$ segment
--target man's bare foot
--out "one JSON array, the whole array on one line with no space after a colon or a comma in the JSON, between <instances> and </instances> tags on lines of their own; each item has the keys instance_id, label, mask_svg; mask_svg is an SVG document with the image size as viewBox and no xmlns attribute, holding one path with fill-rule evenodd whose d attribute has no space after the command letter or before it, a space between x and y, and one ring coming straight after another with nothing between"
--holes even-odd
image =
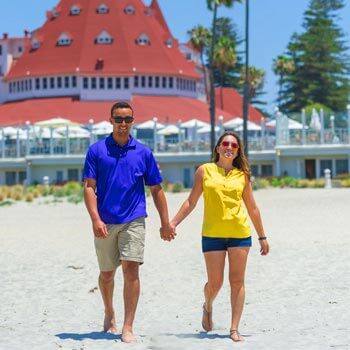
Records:
<instances>
[{"instance_id":1,"label":"man's bare foot","mask_svg":"<svg viewBox=\"0 0 350 350\"><path fill-rule=\"evenodd\" d=\"M230 332L230 337L234 342L238 342L243 341L245 340L243 336L241 336L237 329L231 329Z\"/></svg>"},{"instance_id":2,"label":"man's bare foot","mask_svg":"<svg viewBox=\"0 0 350 350\"><path fill-rule=\"evenodd\" d=\"M122 333L122 334L121 338L123 342L128 343L136 343L137 341L137 340L134 335L131 329L127 329L123 328Z\"/></svg>"},{"instance_id":3,"label":"man's bare foot","mask_svg":"<svg viewBox=\"0 0 350 350\"><path fill-rule=\"evenodd\" d=\"M111 333L115 333L117 332L117 328L116 328L114 312L111 314L105 313L104 326L104 332Z\"/></svg>"}]
</instances>

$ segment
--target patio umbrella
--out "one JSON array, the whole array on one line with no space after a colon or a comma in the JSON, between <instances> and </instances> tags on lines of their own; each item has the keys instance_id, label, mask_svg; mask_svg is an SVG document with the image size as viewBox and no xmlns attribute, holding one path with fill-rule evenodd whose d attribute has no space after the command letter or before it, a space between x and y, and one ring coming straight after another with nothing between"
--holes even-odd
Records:
<instances>
[{"instance_id":1,"label":"patio umbrella","mask_svg":"<svg viewBox=\"0 0 350 350\"><path fill-rule=\"evenodd\" d=\"M155 123L155 121L153 120L149 120L147 121L142 123L135 126L136 129L154 129ZM164 128L164 125L158 122L157 123L156 125L157 129L161 129Z\"/></svg>"},{"instance_id":2,"label":"patio umbrella","mask_svg":"<svg viewBox=\"0 0 350 350\"><path fill-rule=\"evenodd\" d=\"M289 118L288 121L288 129L293 130L302 129L303 127L302 123L299 122ZM266 125L267 127L274 128L276 127L276 120L272 120L266 123ZM308 128L307 125L306 128Z\"/></svg>"},{"instance_id":3,"label":"patio umbrella","mask_svg":"<svg viewBox=\"0 0 350 350\"><path fill-rule=\"evenodd\" d=\"M243 119L239 117L236 117L224 123L223 124L224 128L227 129L233 129L239 126L243 125Z\"/></svg>"},{"instance_id":4,"label":"patio umbrella","mask_svg":"<svg viewBox=\"0 0 350 350\"><path fill-rule=\"evenodd\" d=\"M194 128L196 125L198 128L207 127L205 126L210 126L210 124L197 119L191 119L191 120L181 123L181 127L184 128Z\"/></svg>"},{"instance_id":5,"label":"patio umbrella","mask_svg":"<svg viewBox=\"0 0 350 350\"><path fill-rule=\"evenodd\" d=\"M57 118L53 118L41 121L34 123L34 125L40 126L55 127L59 127L68 125L71 126L75 125L79 125L79 124L72 121L71 120L59 117L55 117Z\"/></svg>"},{"instance_id":6,"label":"patio umbrella","mask_svg":"<svg viewBox=\"0 0 350 350\"><path fill-rule=\"evenodd\" d=\"M201 128L196 132L199 134L203 134L212 132L211 131L211 126L209 125L210 126L205 126ZM217 126L215 126L215 132L219 132L220 130L221 129Z\"/></svg>"},{"instance_id":7,"label":"patio umbrella","mask_svg":"<svg viewBox=\"0 0 350 350\"><path fill-rule=\"evenodd\" d=\"M179 134L180 130L177 126L173 125L169 125L157 132L158 135L162 135L166 136L168 135Z\"/></svg>"},{"instance_id":8,"label":"patio umbrella","mask_svg":"<svg viewBox=\"0 0 350 350\"><path fill-rule=\"evenodd\" d=\"M92 130L94 134L99 135L105 135L109 134L113 131L113 127L111 123L107 121L103 121L93 125Z\"/></svg>"},{"instance_id":9,"label":"patio umbrella","mask_svg":"<svg viewBox=\"0 0 350 350\"><path fill-rule=\"evenodd\" d=\"M90 136L90 132L83 128L79 126L68 126L68 137L71 138L89 138ZM55 128L57 132L66 137L67 135L67 128L66 126L62 126L62 127Z\"/></svg>"}]
</instances>

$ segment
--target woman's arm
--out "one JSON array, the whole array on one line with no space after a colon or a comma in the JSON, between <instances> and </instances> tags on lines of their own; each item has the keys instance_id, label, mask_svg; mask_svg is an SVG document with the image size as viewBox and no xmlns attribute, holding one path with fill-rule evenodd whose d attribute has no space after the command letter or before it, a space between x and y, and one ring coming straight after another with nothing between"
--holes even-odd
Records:
<instances>
[{"instance_id":1,"label":"woman's arm","mask_svg":"<svg viewBox=\"0 0 350 350\"><path fill-rule=\"evenodd\" d=\"M258 239L261 247L260 251L262 255L267 255L269 251L269 245L266 239L262 221L259 209L257 205L253 194L252 185L250 181L246 175L246 182L245 187L243 191L243 199L249 215L251 219L255 229L259 237L264 239Z\"/></svg>"},{"instance_id":2,"label":"woman's arm","mask_svg":"<svg viewBox=\"0 0 350 350\"><path fill-rule=\"evenodd\" d=\"M203 190L202 186L203 174L203 165L196 170L196 171L194 179L194 183L191 191L189 196L184 202L175 216L171 221L171 224L176 227L179 224L190 214L195 207L201 194Z\"/></svg>"}]
</instances>

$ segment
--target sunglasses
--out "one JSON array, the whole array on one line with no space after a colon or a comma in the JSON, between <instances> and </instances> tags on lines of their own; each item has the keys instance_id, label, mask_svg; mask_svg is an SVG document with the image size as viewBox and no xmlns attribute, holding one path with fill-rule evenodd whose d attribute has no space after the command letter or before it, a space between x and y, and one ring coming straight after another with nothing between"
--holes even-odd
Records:
<instances>
[{"instance_id":1,"label":"sunglasses","mask_svg":"<svg viewBox=\"0 0 350 350\"><path fill-rule=\"evenodd\" d=\"M221 144L223 147L227 147L231 146L234 149L238 149L239 147L238 143L234 142L224 141L223 140Z\"/></svg>"},{"instance_id":2,"label":"sunglasses","mask_svg":"<svg viewBox=\"0 0 350 350\"><path fill-rule=\"evenodd\" d=\"M124 123L123 122L123 121L127 124L129 124L133 122L134 120L135 119L131 116L124 117L118 116L114 117L111 118L113 119L115 123L120 124Z\"/></svg>"}]
</instances>

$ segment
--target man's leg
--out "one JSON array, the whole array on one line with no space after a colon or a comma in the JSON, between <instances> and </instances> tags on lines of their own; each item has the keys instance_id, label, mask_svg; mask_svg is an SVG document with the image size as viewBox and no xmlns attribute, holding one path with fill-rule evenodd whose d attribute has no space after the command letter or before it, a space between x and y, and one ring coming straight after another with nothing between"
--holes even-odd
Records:
<instances>
[{"instance_id":1,"label":"man's leg","mask_svg":"<svg viewBox=\"0 0 350 350\"><path fill-rule=\"evenodd\" d=\"M133 334L133 324L134 320L140 292L139 267L139 262L128 261L122 260L122 267L124 279L124 289L123 293L124 299L124 307L125 311L124 316L124 323L122 331L122 340L127 343L135 342L136 340Z\"/></svg>"},{"instance_id":2,"label":"man's leg","mask_svg":"<svg viewBox=\"0 0 350 350\"><path fill-rule=\"evenodd\" d=\"M116 328L114 310L113 303L114 281L115 270L112 271L104 272L101 271L99 277L99 286L104 304L105 310L104 327L104 331L107 332L115 333L117 329Z\"/></svg>"}]
</instances>

